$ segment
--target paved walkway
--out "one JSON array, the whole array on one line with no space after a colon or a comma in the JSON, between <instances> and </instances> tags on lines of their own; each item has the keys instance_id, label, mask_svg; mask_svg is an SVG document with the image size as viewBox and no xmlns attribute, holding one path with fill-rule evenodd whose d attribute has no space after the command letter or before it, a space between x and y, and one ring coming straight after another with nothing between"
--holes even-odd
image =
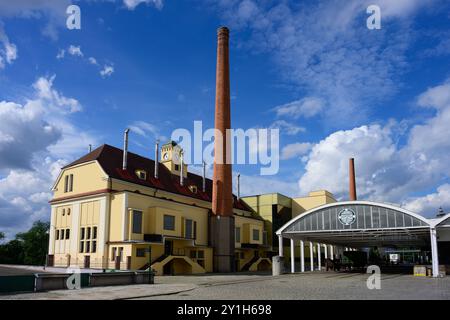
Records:
<instances>
[{"instance_id":1,"label":"paved walkway","mask_svg":"<svg viewBox=\"0 0 450 320\"><path fill-rule=\"evenodd\" d=\"M203 275L155 277L155 285L136 285L87 288L79 290L65 290L0 296L0 299L46 299L67 300L122 299L200 299L204 300L225 299L266 300L277 299L293 299L297 300L310 299L387 299L405 299L420 300L439 299L450 300L450 277L438 279L395 274L381 276L381 290L368 290L366 282L369 275L356 273L314 272L300 274L287 274L275 277L265 274L236 274L226 275L209 274Z\"/></svg>"}]
</instances>

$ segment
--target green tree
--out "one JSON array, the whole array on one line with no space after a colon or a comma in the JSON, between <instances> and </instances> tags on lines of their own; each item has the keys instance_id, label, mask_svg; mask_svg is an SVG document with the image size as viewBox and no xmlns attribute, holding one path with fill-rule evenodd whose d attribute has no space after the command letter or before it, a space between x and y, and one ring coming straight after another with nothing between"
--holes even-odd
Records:
<instances>
[{"instance_id":1,"label":"green tree","mask_svg":"<svg viewBox=\"0 0 450 320\"><path fill-rule=\"evenodd\" d=\"M6 244L0 245L0 263L5 264L22 264L24 263L24 259L23 246L22 242L16 239L8 242Z\"/></svg>"},{"instance_id":2,"label":"green tree","mask_svg":"<svg viewBox=\"0 0 450 320\"><path fill-rule=\"evenodd\" d=\"M48 247L48 243L49 239L48 233L50 225L49 222L36 221L30 230L26 232L17 234L16 239L20 241L22 245L24 258L23 259L23 264L38 265L43 265L45 262Z\"/></svg>"},{"instance_id":3,"label":"green tree","mask_svg":"<svg viewBox=\"0 0 450 320\"><path fill-rule=\"evenodd\" d=\"M2 232L0 232L0 241L4 239L5 237L4 233Z\"/></svg>"}]
</instances>

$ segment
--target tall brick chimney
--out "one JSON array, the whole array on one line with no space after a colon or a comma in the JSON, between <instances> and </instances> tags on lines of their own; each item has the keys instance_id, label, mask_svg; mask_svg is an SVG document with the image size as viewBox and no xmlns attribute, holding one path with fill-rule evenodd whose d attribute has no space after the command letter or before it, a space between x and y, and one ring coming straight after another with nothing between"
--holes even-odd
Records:
<instances>
[{"instance_id":1,"label":"tall brick chimney","mask_svg":"<svg viewBox=\"0 0 450 320\"><path fill-rule=\"evenodd\" d=\"M349 161L349 195L350 201L356 201L357 199L356 189L355 174L354 162L354 158L350 158Z\"/></svg>"},{"instance_id":2,"label":"tall brick chimney","mask_svg":"<svg viewBox=\"0 0 450 320\"><path fill-rule=\"evenodd\" d=\"M216 135L215 140L215 155L213 177L212 208L212 213L210 222L211 228L211 243L214 249L214 270L217 272L233 272L235 268L234 257L235 244L234 239L235 234L234 225L233 207L232 184L232 167L229 158L231 154L231 144L227 136L227 129L231 129L230 102L229 52L229 30L225 27L220 27L217 32L217 55L216 78L215 121L215 127L220 134Z\"/></svg>"}]
</instances>

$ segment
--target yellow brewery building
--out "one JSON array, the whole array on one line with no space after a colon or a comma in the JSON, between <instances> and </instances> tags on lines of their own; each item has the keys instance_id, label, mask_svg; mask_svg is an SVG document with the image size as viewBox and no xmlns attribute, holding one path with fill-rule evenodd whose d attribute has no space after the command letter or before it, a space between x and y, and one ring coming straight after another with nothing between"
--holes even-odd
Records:
<instances>
[{"instance_id":1,"label":"yellow brewery building","mask_svg":"<svg viewBox=\"0 0 450 320\"><path fill-rule=\"evenodd\" d=\"M159 275L213 272L213 249L209 242L209 218L211 214L212 180L189 172L186 164L180 165L180 148L174 141L160 147L156 146L156 160L161 151L161 160L156 162L150 159L105 144L66 166L61 171L53 187L53 197L51 201L51 221L48 264L52 266L126 270L147 269L150 265ZM268 270L271 266L268 251L267 234L264 228L264 220L241 200L234 196L233 210L235 221L235 267L237 271Z\"/></svg>"}]
</instances>

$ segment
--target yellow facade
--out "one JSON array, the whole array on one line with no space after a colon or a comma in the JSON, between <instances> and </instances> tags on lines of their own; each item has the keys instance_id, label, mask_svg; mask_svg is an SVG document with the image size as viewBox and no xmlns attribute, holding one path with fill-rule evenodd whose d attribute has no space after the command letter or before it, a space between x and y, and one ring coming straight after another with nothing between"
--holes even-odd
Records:
<instances>
[{"instance_id":1,"label":"yellow facade","mask_svg":"<svg viewBox=\"0 0 450 320\"><path fill-rule=\"evenodd\" d=\"M151 268L158 274L177 274L213 272L213 249L208 242L209 216L212 203L199 199L109 177L97 161L89 161L63 169L53 187L54 195L51 205L52 211L49 250L49 263L55 266L88 268L132 270ZM236 244L237 270L261 270L270 264L265 247L265 233L264 220L249 211L234 209L236 228L240 229L240 241ZM165 228L166 220L171 221L170 227ZM60 238L64 231L64 239Z\"/></svg>"},{"instance_id":2,"label":"yellow facade","mask_svg":"<svg viewBox=\"0 0 450 320\"><path fill-rule=\"evenodd\" d=\"M300 197L292 199L292 210L293 218L309 210L319 206L327 204L337 202L333 195L329 192L325 190L321 190L319 191L314 191L309 193L307 197Z\"/></svg>"},{"instance_id":3,"label":"yellow facade","mask_svg":"<svg viewBox=\"0 0 450 320\"><path fill-rule=\"evenodd\" d=\"M246 203L264 219L264 230L268 233L267 242L273 254L278 254L278 239L274 233L287 222L293 218L313 208L330 203L336 202L333 195L329 192L324 190L310 192L306 197L291 198L278 193L251 196L242 198ZM290 256L290 248L286 238L286 242L283 247L283 255L286 257ZM309 259L310 253L309 243L305 243L304 254ZM296 258L300 255L299 244L295 243L295 253ZM313 245L313 253L318 249Z\"/></svg>"}]
</instances>

